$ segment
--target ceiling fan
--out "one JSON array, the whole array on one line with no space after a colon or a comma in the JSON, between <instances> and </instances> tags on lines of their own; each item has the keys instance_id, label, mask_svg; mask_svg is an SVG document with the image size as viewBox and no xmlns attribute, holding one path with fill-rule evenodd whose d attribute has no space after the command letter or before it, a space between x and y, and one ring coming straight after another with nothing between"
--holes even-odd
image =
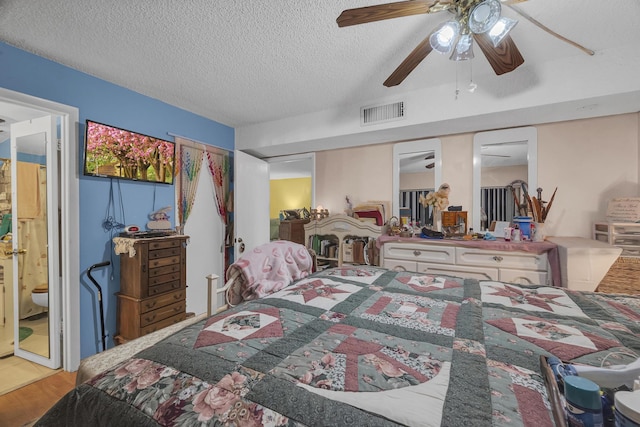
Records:
<instances>
[{"instance_id":1,"label":"ceiling fan","mask_svg":"<svg viewBox=\"0 0 640 427\"><path fill-rule=\"evenodd\" d=\"M384 82L384 86L391 87L400 84L432 50L451 55L450 59L456 61L467 60L473 58L472 46L474 41L480 48L497 75L511 72L524 63L524 59L509 34L510 30L516 25L517 21L500 15L502 4L509 6L529 21L562 40L575 46L591 55L595 53L554 32L512 5L527 0L408 0L396 2L344 10L337 19L338 26L342 27L413 15L434 13L447 11L453 14L453 18L440 24L416 47Z\"/></svg>"}]
</instances>

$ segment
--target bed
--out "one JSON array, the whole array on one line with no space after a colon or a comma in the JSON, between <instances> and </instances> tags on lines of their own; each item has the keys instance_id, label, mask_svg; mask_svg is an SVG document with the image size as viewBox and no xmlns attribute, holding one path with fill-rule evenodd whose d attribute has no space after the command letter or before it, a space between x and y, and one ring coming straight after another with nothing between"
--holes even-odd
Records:
<instances>
[{"instance_id":1,"label":"bed","mask_svg":"<svg viewBox=\"0 0 640 427\"><path fill-rule=\"evenodd\" d=\"M640 297L573 291L554 287L521 285L388 270L372 266L348 266L315 272L267 295L240 304L225 311L197 320L80 384L39 419L37 426L97 426L101 425L172 426L200 425L233 426L553 426L553 416L540 366L540 357L554 355L560 359L593 365L630 363L640 351Z\"/></svg>"}]
</instances>

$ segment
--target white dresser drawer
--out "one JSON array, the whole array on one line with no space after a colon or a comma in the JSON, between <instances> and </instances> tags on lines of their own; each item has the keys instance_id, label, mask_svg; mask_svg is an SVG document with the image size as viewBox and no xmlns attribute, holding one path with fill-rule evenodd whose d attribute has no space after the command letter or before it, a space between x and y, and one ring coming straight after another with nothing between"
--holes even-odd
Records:
<instances>
[{"instance_id":1,"label":"white dresser drawer","mask_svg":"<svg viewBox=\"0 0 640 427\"><path fill-rule=\"evenodd\" d=\"M525 252L505 251L490 251L472 248L457 247L456 250L456 263L460 265L494 266L498 268L512 268L517 269L546 271L548 262L546 254L538 254Z\"/></svg>"},{"instance_id":2,"label":"white dresser drawer","mask_svg":"<svg viewBox=\"0 0 640 427\"><path fill-rule=\"evenodd\" d=\"M549 276L546 271L532 271L512 269L500 269L499 280L504 282L522 284L548 285Z\"/></svg>"},{"instance_id":3,"label":"white dresser drawer","mask_svg":"<svg viewBox=\"0 0 640 427\"><path fill-rule=\"evenodd\" d=\"M435 275L439 274L471 279L484 280L499 280L499 268L476 267L442 264L418 263L418 272Z\"/></svg>"},{"instance_id":4,"label":"white dresser drawer","mask_svg":"<svg viewBox=\"0 0 640 427\"><path fill-rule=\"evenodd\" d=\"M411 261L395 259L389 259L385 258L382 264L383 267L390 270L399 271L408 271L413 272L417 271L417 264L415 261Z\"/></svg>"},{"instance_id":5,"label":"white dresser drawer","mask_svg":"<svg viewBox=\"0 0 640 427\"><path fill-rule=\"evenodd\" d=\"M445 264L455 264L455 247L435 244L428 245L414 244L398 244L388 243L383 246L383 255L384 259L404 260L420 262L429 262Z\"/></svg>"}]
</instances>

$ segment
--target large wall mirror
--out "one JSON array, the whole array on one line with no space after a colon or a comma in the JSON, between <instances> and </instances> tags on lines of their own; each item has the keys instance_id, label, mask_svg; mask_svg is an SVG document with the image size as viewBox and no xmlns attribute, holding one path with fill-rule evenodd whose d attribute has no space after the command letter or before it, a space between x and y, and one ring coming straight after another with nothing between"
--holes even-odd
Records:
<instances>
[{"instance_id":1,"label":"large wall mirror","mask_svg":"<svg viewBox=\"0 0 640 427\"><path fill-rule=\"evenodd\" d=\"M473 180L473 228L477 231L485 231L489 229L493 221L512 221L514 216L526 214L526 206L524 206L525 192L532 196L536 195L537 181L537 130L533 127L518 128L478 133L474 137Z\"/></svg>"},{"instance_id":2,"label":"large wall mirror","mask_svg":"<svg viewBox=\"0 0 640 427\"><path fill-rule=\"evenodd\" d=\"M404 216L408 215L415 221L425 224L427 213L419 204L419 195L438 188L442 180L441 174L442 156L441 143L440 139L426 139L394 144L393 149L393 194L392 205L393 215L400 218L401 208Z\"/></svg>"}]
</instances>

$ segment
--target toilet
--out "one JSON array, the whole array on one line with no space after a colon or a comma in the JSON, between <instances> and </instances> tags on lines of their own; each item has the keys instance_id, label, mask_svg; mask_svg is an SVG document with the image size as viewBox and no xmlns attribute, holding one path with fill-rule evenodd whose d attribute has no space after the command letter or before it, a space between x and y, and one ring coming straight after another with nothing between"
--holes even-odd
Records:
<instances>
[{"instance_id":1,"label":"toilet","mask_svg":"<svg viewBox=\"0 0 640 427\"><path fill-rule=\"evenodd\" d=\"M37 305L45 307L48 307L48 289L47 285L43 285L33 289L31 294L33 302Z\"/></svg>"}]
</instances>

